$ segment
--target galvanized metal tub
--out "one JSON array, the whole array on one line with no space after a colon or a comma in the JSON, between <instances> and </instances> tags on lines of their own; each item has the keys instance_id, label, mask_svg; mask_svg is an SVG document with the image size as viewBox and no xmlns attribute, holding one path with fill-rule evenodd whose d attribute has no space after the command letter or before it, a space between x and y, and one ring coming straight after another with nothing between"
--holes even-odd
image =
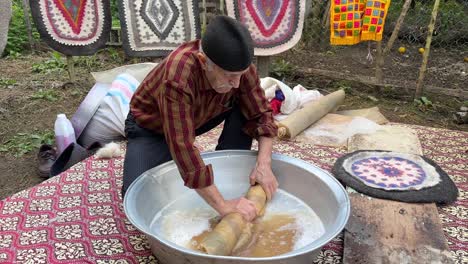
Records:
<instances>
[{"instance_id":1,"label":"galvanized metal tub","mask_svg":"<svg viewBox=\"0 0 468 264\"><path fill-rule=\"evenodd\" d=\"M222 256L214 256L192 251L169 241L161 234L150 229L150 225L157 213L168 204L187 192L195 192L185 187L176 166L173 161L165 163L142 174L129 188L124 199L124 210L129 220L133 225L147 236L153 253L161 263L166 264L188 263L199 264L214 263L218 264L233 263L312 263L324 245L330 241L342 231L350 215L350 203L349 198L345 190L335 178L327 172L313 165L302 160L278 154L273 154L272 168L279 182L280 188L302 200L315 211L325 227L325 234L307 246L279 256L264 258L253 258ZM248 177L255 164L257 152L252 151L229 150L205 153L201 155L206 164L212 164L215 175L215 183L225 198L232 198L241 196L248 188Z\"/></svg>"}]
</instances>

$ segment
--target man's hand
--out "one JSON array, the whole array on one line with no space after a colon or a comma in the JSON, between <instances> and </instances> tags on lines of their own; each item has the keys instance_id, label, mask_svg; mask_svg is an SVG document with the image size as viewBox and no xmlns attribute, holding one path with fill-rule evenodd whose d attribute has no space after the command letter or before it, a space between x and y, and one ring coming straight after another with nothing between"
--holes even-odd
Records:
<instances>
[{"instance_id":1,"label":"man's hand","mask_svg":"<svg viewBox=\"0 0 468 264\"><path fill-rule=\"evenodd\" d=\"M207 187L203 188L196 189L197 193L214 209L222 216L232 213L236 212L241 214L247 221L251 221L255 218L257 214L256 209L254 203L243 197L237 199L229 200L224 200L224 199L215 185L214 184Z\"/></svg>"},{"instance_id":2,"label":"man's hand","mask_svg":"<svg viewBox=\"0 0 468 264\"><path fill-rule=\"evenodd\" d=\"M278 183L276 178L271 169L271 165L257 162L256 166L255 167L252 171L249 177L250 183L252 185L256 184L254 183L259 183L262 187L266 194L268 200L271 200L272 197L276 191L278 187Z\"/></svg>"},{"instance_id":3,"label":"man's hand","mask_svg":"<svg viewBox=\"0 0 468 264\"><path fill-rule=\"evenodd\" d=\"M256 166L252 171L249 177L251 186L258 182L261 185L265 192L269 201L276 191L278 187L278 183L276 178L271 169L271 159L273 139L266 137L259 137L259 149Z\"/></svg>"},{"instance_id":4,"label":"man's hand","mask_svg":"<svg viewBox=\"0 0 468 264\"><path fill-rule=\"evenodd\" d=\"M243 197L231 200L226 200L223 207L222 206L218 212L219 212L221 216L224 216L230 213L240 213L244 218L246 220L250 222L251 221L257 216L256 208L253 202Z\"/></svg>"}]
</instances>

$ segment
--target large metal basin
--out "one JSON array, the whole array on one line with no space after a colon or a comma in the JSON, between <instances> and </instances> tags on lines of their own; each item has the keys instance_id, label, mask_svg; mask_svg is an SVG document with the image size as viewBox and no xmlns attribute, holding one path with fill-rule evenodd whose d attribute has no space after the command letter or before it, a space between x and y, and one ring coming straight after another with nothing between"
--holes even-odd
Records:
<instances>
[{"instance_id":1,"label":"large metal basin","mask_svg":"<svg viewBox=\"0 0 468 264\"><path fill-rule=\"evenodd\" d=\"M208 255L189 250L169 241L155 231L150 229L150 225L157 213L169 203L187 192L195 192L185 187L174 162L168 162L146 172L133 182L127 191L124 201L124 210L131 223L148 237L152 251L162 264L189 263L199 264L216 263L312 263L322 247L342 231L349 217L350 211L350 201L345 190L334 177L327 172L311 164L301 160L283 155L273 154L272 168L279 182L280 188L298 197L314 210L323 223L325 230L325 234L314 242L302 248L283 255L265 258L252 258ZM215 175L215 183L226 198L231 198L242 195L248 188L248 176L256 161L256 151L227 150L201 154L206 164L212 164Z\"/></svg>"}]
</instances>

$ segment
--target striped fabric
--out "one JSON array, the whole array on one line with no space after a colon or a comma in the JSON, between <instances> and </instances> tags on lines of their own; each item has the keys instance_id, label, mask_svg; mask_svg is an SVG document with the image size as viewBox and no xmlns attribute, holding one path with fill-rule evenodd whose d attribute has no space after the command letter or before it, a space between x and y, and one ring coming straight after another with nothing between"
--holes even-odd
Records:
<instances>
[{"instance_id":1,"label":"striped fabric","mask_svg":"<svg viewBox=\"0 0 468 264\"><path fill-rule=\"evenodd\" d=\"M200 152L194 144L195 138L195 130L214 117L230 109L230 104L234 99L238 102L244 115L248 121L243 130L255 139L261 136L272 137L277 134L277 128L274 122L271 109L261 87L255 66L251 66L247 72L242 76L239 89L233 89L229 92L224 94L218 93L211 87L196 56L201 41L197 40L182 45L174 51L147 76L135 93L130 104L130 109L139 125L160 134L164 133L172 156L178 167L186 186L190 188L202 188L213 184L213 173L211 165L205 165L200 156Z\"/></svg>"},{"instance_id":2,"label":"striped fabric","mask_svg":"<svg viewBox=\"0 0 468 264\"><path fill-rule=\"evenodd\" d=\"M130 109L130 102L133 95L140 84L141 83L131 75L127 73L122 74L118 75L112 83L104 99L107 104L117 107L118 111L113 113L118 115L117 116L121 117L122 121L125 121Z\"/></svg>"},{"instance_id":3,"label":"striped fabric","mask_svg":"<svg viewBox=\"0 0 468 264\"><path fill-rule=\"evenodd\" d=\"M124 74L121 74L113 81L111 86L106 95L109 96L113 97L117 97L119 102L124 105L129 105L131 98L133 94L136 90L139 85L139 83L134 77L127 73L122 73Z\"/></svg>"}]
</instances>

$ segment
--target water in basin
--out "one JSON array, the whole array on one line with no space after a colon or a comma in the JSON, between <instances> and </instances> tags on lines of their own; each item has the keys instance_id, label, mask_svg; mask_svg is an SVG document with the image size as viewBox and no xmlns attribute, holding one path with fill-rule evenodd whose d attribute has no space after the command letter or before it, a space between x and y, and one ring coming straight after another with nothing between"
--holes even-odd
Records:
<instances>
[{"instance_id":1,"label":"water in basin","mask_svg":"<svg viewBox=\"0 0 468 264\"><path fill-rule=\"evenodd\" d=\"M310 244L325 233L324 225L313 209L296 197L280 188L273 199L268 203L264 216L254 221L253 232L254 243L242 251L234 252L233 256L256 257L268 257L283 254ZM161 235L167 240L180 246L193 250L196 243L201 241L202 237L216 224L217 213L203 201L196 192L188 192L166 206L155 215L150 227L152 233Z\"/></svg>"}]
</instances>

